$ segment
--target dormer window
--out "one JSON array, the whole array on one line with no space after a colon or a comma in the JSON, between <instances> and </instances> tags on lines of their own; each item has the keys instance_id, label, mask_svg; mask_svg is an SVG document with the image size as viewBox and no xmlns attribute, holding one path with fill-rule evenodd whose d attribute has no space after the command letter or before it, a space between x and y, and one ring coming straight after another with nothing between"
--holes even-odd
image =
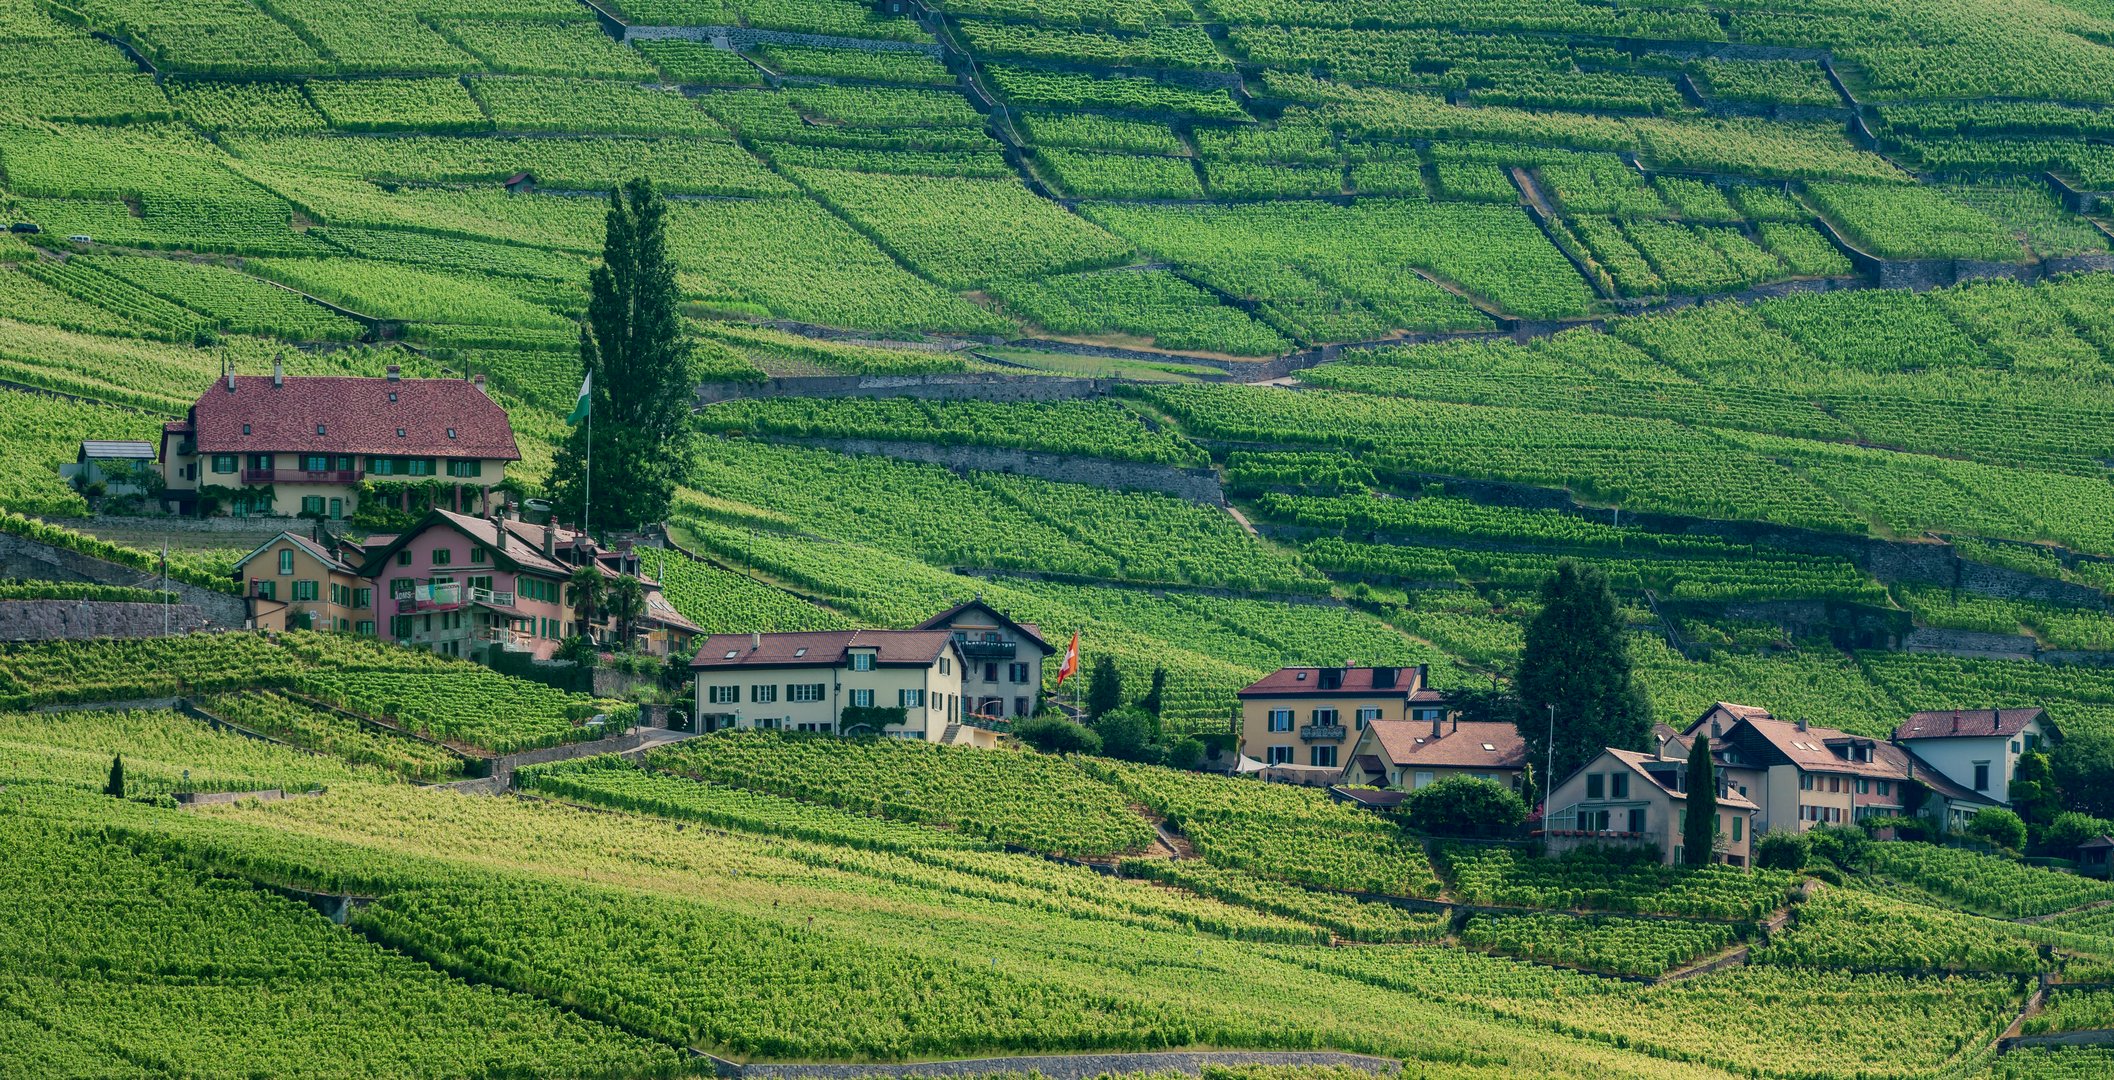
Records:
<instances>
[{"instance_id":1,"label":"dormer window","mask_svg":"<svg viewBox=\"0 0 2114 1080\"><path fill-rule=\"evenodd\" d=\"M398 395L394 390L387 393L387 400L393 403L398 400Z\"/></svg>"},{"instance_id":2,"label":"dormer window","mask_svg":"<svg viewBox=\"0 0 2114 1080\"><path fill-rule=\"evenodd\" d=\"M396 436L403 439L406 435L406 429L401 427L396 429Z\"/></svg>"},{"instance_id":3,"label":"dormer window","mask_svg":"<svg viewBox=\"0 0 2114 1080\"><path fill-rule=\"evenodd\" d=\"M452 428L448 428L445 433L449 439L455 439L457 436L456 429Z\"/></svg>"},{"instance_id":4,"label":"dormer window","mask_svg":"<svg viewBox=\"0 0 2114 1080\"><path fill-rule=\"evenodd\" d=\"M795 659L802 658L807 654L808 650L806 647L797 648L794 654Z\"/></svg>"},{"instance_id":5,"label":"dormer window","mask_svg":"<svg viewBox=\"0 0 2114 1080\"><path fill-rule=\"evenodd\" d=\"M251 434L251 425L246 423L242 425L242 434L246 436Z\"/></svg>"},{"instance_id":6,"label":"dormer window","mask_svg":"<svg viewBox=\"0 0 2114 1080\"><path fill-rule=\"evenodd\" d=\"M319 422L316 426L316 435L326 435L326 426Z\"/></svg>"}]
</instances>

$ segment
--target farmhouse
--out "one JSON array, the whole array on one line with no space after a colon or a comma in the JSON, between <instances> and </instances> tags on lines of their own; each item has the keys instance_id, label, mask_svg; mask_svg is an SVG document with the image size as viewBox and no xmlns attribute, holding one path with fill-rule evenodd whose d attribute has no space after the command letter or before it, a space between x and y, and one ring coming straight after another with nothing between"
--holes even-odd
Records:
<instances>
[{"instance_id":1,"label":"farmhouse","mask_svg":"<svg viewBox=\"0 0 2114 1080\"><path fill-rule=\"evenodd\" d=\"M505 410L485 393L482 377L469 381L401 378L399 366L388 365L386 377L287 377L277 360L271 376L239 376L230 371L195 401L184 420L165 423L159 452L166 504L182 512L296 516L333 520L350 517L363 495L406 501L410 483L433 486L437 503L462 512L486 510L491 489L503 481L506 463L521 459Z\"/></svg>"},{"instance_id":2,"label":"farmhouse","mask_svg":"<svg viewBox=\"0 0 2114 1080\"><path fill-rule=\"evenodd\" d=\"M696 713L699 730L753 729L845 734L870 734L948 744L996 745L996 732L964 721L964 655L954 633L941 629L912 630L857 630L786 633L716 634L707 638L690 665L696 677Z\"/></svg>"},{"instance_id":3,"label":"farmhouse","mask_svg":"<svg viewBox=\"0 0 2114 1080\"><path fill-rule=\"evenodd\" d=\"M290 629L334 630L373 636L378 628L373 583L358 573L365 553L351 541L330 541L285 530L236 562L233 574L242 585L252 627L275 631Z\"/></svg>"},{"instance_id":4,"label":"farmhouse","mask_svg":"<svg viewBox=\"0 0 2114 1080\"><path fill-rule=\"evenodd\" d=\"M1026 718L1034 714L1041 691L1043 660L1056 652L1034 624L1014 621L978 596L932 617L915 628L921 630L944 630L952 634L964 658L963 695L967 712L987 719Z\"/></svg>"},{"instance_id":5,"label":"farmhouse","mask_svg":"<svg viewBox=\"0 0 2114 1080\"><path fill-rule=\"evenodd\" d=\"M1450 777L1463 776L1496 782L1517 792L1526 760L1525 744L1514 725L1502 722L1464 722L1434 717L1428 720L1372 720L1359 732L1339 782L1347 784L1413 790Z\"/></svg>"},{"instance_id":6,"label":"farmhouse","mask_svg":"<svg viewBox=\"0 0 2114 1080\"><path fill-rule=\"evenodd\" d=\"M1365 729L1374 721L1433 721L1446 715L1445 699L1427 687L1428 667L1291 667L1281 668L1237 692L1242 711L1241 753L1268 766L1302 765L1326 782L1334 782Z\"/></svg>"},{"instance_id":7,"label":"farmhouse","mask_svg":"<svg viewBox=\"0 0 2114 1080\"><path fill-rule=\"evenodd\" d=\"M1915 713L1895 730L1892 738L1955 784L1998 803L2009 804L2009 788L2019 756L2033 752L2058 736L2042 708L1923 711Z\"/></svg>"},{"instance_id":8,"label":"farmhouse","mask_svg":"<svg viewBox=\"0 0 2114 1080\"><path fill-rule=\"evenodd\" d=\"M1656 755L1608 748L1553 789L1548 805L1555 808L1544 815L1543 835L1551 855L1586 845L1611 843L1648 846L1659 851L1665 863L1685 862L1683 839L1687 818L1687 756L1669 756L1664 749ZM1743 867L1749 865L1758 806L1719 775L1712 861Z\"/></svg>"}]
</instances>

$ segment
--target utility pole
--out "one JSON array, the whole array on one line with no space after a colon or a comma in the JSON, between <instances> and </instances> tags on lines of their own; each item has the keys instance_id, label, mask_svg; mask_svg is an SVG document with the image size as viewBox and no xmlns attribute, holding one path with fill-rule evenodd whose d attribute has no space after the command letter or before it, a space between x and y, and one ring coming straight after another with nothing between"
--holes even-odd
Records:
<instances>
[{"instance_id":1,"label":"utility pole","mask_svg":"<svg viewBox=\"0 0 2114 1080\"><path fill-rule=\"evenodd\" d=\"M1547 706L1548 718L1548 739L1546 749L1546 765L1547 775L1544 780L1543 802L1544 823L1542 828L1547 829L1547 814L1552 810L1551 799L1555 782L1553 771L1554 726L1556 706L1550 702Z\"/></svg>"}]
</instances>

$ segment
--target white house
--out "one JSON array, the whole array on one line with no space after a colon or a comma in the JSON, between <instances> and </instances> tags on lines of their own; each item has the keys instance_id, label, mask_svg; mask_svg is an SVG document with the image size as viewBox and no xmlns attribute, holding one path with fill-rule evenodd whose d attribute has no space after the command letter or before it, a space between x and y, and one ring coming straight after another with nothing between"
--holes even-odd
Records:
<instances>
[{"instance_id":1,"label":"white house","mask_svg":"<svg viewBox=\"0 0 2114 1080\"><path fill-rule=\"evenodd\" d=\"M1942 710L1917 712L1895 730L1893 739L1959 786L1998 803L2009 805L2009 787L2018 758L2060 738L2041 707L2006 709Z\"/></svg>"},{"instance_id":2,"label":"white house","mask_svg":"<svg viewBox=\"0 0 2114 1080\"><path fill-rule=\"evenodd\" d=\"M1683 863L1687 802L1687 757L1667 755L1664 743L1656 755L1608 748L1553 789L1543 823L1543 836L1549 852L1553 855L1587 845L1648 846L1658 851L1663 862ZM1718 791L1712 860L1742 867L1749 866L1758 806L1717 774Z\"/></svg>"},{"instance_id":3,"label":"white house","mask_svg":"<svg viewBox=\"0 0 2114 1080\"><path fill-rule=\"evenodd\" d=\"M699 730L756 729L842 734L873 734L935 742L996 744L994 732L963 723L963 656L955 636L946 630L850 630L794 633L716 634L708 638L692 660Z\"/></svg>"}]
</instances>

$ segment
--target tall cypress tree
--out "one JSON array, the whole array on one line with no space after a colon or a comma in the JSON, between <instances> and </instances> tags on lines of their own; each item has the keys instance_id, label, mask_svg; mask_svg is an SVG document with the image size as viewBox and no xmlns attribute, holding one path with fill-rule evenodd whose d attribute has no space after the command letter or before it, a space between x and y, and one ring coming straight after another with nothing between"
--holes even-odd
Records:
<instances>
[{"instance_id":1,"label":"tall cypress tree","mask_svg":"<svg viewBox=\"0 0 2114 1080\"><path fill-rule=\"evenodd\" d=\"M1633 680L1625 624L1603 571L1564 559L1541 591L1542 610L1528 626L1514 690L1521 706L1517 724L1531 760L1539 766L1546 761L1549 750L1547 706L1555 705L1554 766L1546 782L1553 786L1605 748L1643 749L1651 730L1650 704Z\"/></svg>"},{"instance_id":2,"label":"tall cypress tree","mask_svg":"<svg viewBox=\"0 0 2114 1080\"><path fill-rule=\"evenodd\" d=\"M118 798L124 798L126 784L121 755L114 757L106 784L106 794Z\"/></svg>"},{"instance_id":3,"label":"tall cypress tree","mask_svg":"<svg viewBox=\"0 0 2114 1080\"><path fill-rule=\"evenodd\" d=\"M1683 831L1684 861L1689 865L1706 865L1711 862L1714 846L1717 799L1715 775L1708 734L1698 733L1691 748L1686 780L1686 818Z\"/></svg>"},{"instance_id":4,"label":"tall cypress tree","mask_svg":"<svg viewBox=\"0 0 2114 1080\"><path fill-rule=\"evenodd\" d=\"M591 271L588 316L580 338L581 361L590 381L590 420L577 426L555 457L551 494L562 516L577 515L591 493L591 529L632 528L663 519L693 456L690 416L695 384L690 346L678 314L679 294L666 240L666 203L648 179L628 182L610 194L603 262Z\"/></svg>"}]
</instances>

